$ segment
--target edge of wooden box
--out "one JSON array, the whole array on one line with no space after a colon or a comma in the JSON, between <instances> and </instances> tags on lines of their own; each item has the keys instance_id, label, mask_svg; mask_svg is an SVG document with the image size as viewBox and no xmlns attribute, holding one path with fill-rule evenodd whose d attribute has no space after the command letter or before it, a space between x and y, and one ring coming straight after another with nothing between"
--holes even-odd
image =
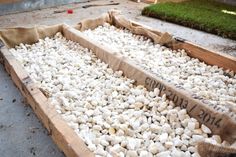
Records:
<instances>
[{"instance_id":1,"label":"edge of wooden box","mask_svg":"<svg viewBox=\"0 0 236 157\"><path fill-rule=\"evenodd\" d=\"M178 37L174 37L175 41L174 41L171 43L164 46L166 46L173 49L185 49L187 53L190 57L196 58L210 65L216 65L223 68L225 70L229 69L235 72L236 74L236 57L228 55L228 54L221 53L209 50L203 47L186 40ZM141 26L155 33L156 32L160 33L159 32L159 31L155 29L140 23L132 20L128 20L133 24L139 26Z\"/></svg>"},{"instance_id":2,"label":"edge of wooden box","mask_svg":"<svg viewBox=\"0 0 236 157\"><path fill-rule=\"evenodd\" d=\"M80 137L75 133L73 129L68 126L64 119L62 119L61 115L57 113L54 107L52 106L47 98L30 78L29 76L22 66L15 58L12 54L6 47L2 47L0 50L1 51L0 56L2 62L6 70L10 75L13 81L27 101L30 105L34 112L41 121L48 131L53 140L57 145L65 154L66 156L71 157L93 157L93 154L87 147Z\"/></svg>"}]
</instances>

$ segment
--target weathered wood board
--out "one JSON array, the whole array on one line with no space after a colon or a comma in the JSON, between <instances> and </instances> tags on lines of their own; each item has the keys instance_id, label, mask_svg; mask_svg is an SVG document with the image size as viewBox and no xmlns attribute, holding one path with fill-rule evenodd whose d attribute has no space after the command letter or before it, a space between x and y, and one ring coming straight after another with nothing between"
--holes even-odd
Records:
<instances>
[{"instance_id":1,"label":"weathered wood board","mask_svg":"<svg viewBox=\"0 0 236 157\"><path fill-rule=\"evenodd\" d=\"M209 65L216 65L219 67L221 67L226 70L230 69L236 73L236 57L221 53L212 51L209 50L184 39L178 37L174 39L174 41L164 46L174 49L185 49L187 53L190 57L199 59L199 60L204 62ZM146 29L158 34L159 34L159 31L134 21L130 20L131 23L136 26L140 26L146 28Z\"/></svg>"},{"instance_id":2,"label":"weathered wood board","mask_svg":"<svg viewBox=\"0 0 236 157\"><path fill-rule=\"evenodd\" d=\"M56 111L56 110L50 103L46 97L36 85L30 78L30 77L19 62L15 58L7 48L3 47L1 50L0 57L4 66L6 70L10 75L12 79L15 84L19 89L21 93L26 99L29 104L48 131L54 141L60 149L64 152L66 156L71 157L91 157L95 155L90 151L82 140L68 125Z\"/></svg>"}]
</instances>

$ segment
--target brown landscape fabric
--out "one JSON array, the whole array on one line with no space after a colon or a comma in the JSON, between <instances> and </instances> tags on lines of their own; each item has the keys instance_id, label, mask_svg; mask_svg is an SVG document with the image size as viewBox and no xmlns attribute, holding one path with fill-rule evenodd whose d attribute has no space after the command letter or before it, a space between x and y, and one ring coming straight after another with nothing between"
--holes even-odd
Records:
<instances>
[{"instance_id":1,"label":"brown landscape fabric","mask_svg":"<svg viewBox=\"0 0 236 157\"><path fill-rule=\"evenodd\" d=\"M204 123L206 125L212 130L214 134L219 134L224 139L230 142L234 142L236 138L236 122L231 119L227 114L223 114L212 109L199 100L193 99L189 93L166 82L148 72L143 70L132 62L118 53L106 47L102 46L96 42L86 37L80 32L66 25L58 25L54 26L42 26L31 28L11 28L0 31L0 39L5 43L8 48L13 47L21 43L26 43L31 44L38 41L39 39L52 36L61 31L64 36L69 40L77 42L82 46L91 49L97 56L99 58L110 66L114 70L122 70L127 77L136 80L136 84L144 85L148 90L152 90L155 88L159 88L161 95L166 94L167 98L173 101L174 103L182 108L186 108L190 116L196 118L200 123ZM79 137L80 136L75 137L76 135L70 127L62 120L60 115L55 113L55 115L51 117L47 114L52 112L51 109L48 104L47 99L43 94L31 80L27 73L23 69L23 67L19 64L11 53L6 48L2 48L1 53L5 67L15 83L22 93L26 98L38 116L52 135L54 140L65 153L68 156L84 156L84 154L89 154L85 156L92 156L90 151L86 147ZM95 22L92 20L86 20L80 23L76 28L82 30L89 28L90 24L94 29L100 24L104 23L104 21L113 21L118 26L124 26L126 22L115 16L110 12ZM151 35L154 41L165 41L162 43L167 43L173 40L168 34L167 40L162 40L160 39L165 38L161 32L154 33L143 27L131 24L127 26L133 29L133 31L142 34ZM42 97L44 101L40 101Z\"/></svg>"},{"instance_id":2,"label":"brown landscape fabric","mask_svg":"<svg viewBox=\"0 0 236 157\"><path fill-rule=\"evenodd\" d=\"M236 155L236 148L230 147L225 147L204 142L199 142L197 146L197 150L200 156L203 157L235 157Z\"/></svg>"},{"instance_id":3,"label":"brown landscape fabric","mask_svg":"<svg viewBox=\"0 0 236 157\"><path fill-rule=\"evenodd\" d=\"M104 14L100 17L95 19L87 19L83 20L75 26L75 28L81 31L83 31L87 29L94 29L99 26L103 25L104 23L108 23L117 27L121 28L125 28L131 31L132 33L145 36L150 38L156 43L161 44L161 45L170 43L173 40L171 35L168 33L167 32L163 33L157 31L153 32L141 26L137 25L136 25L128 20L122 16L120 12L115 10L113 11L109 11L109 12Z\"/></svg>"},{"instance_id":4,"label":"brown landscape fabric","mask_svg":"<svg viewBox=\"0 0 236 157\"><path fill-rule=\"evenodd\" d=\"M61 23L60 25L48 26L36 26L32 28L19 27L17 28L8 28L0 30L0 38L5 45L9 48L16 47L14 46L21 44L19 43L32 44L36 42L40 39L42 39L46 37L51 37L57 33L57 32L61 32L62 28L62 27Z\"/></svg>"}]
</instances>

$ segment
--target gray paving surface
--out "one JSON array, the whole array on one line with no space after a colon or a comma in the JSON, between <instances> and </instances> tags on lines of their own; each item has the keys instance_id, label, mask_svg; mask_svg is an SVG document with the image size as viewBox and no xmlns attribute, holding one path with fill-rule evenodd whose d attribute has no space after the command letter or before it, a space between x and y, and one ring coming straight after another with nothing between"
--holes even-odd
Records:
<instances>
[{"instance_id":1,"label":"gray paving surface","mask_svg":"<svg viewBox=\"0 0 236 157\"><path fill-rule=\"evenodd\" d=\"M179 25L172 23L167 22L160 20L147 17L141 16L137 17L133 19L143 24L147 25L151 27L157 28L162 32L168 32L177 37L180 37L203 47L209 50L210 50L221 53L225 53L229 55L234 56L236 57L236 41L231 39L223 38L219 36L201 31L193 29ZM151 18L154 22L150 22Z\"/></svg>"},{"instance_id":2,"label":"gray paving surface","mask_svg":"<svg viewBox=\"0 0 236 157\"><path fill-rule=\"evenodd\" d=\"M11 79L5 71L2 64L0 64L0 157L64 157L63 153L61 152L53 142L45 128L44 128L35 115L29 105L25 104L23 98L18 90L13 83Z\"/></svg>"},{"instance_id":3,"label":"gray paving surface","mask_svg":"<svg viewBox=\"0 0 236 157\"><path fill-rule=\"evenodd\" d=\"M0 6L0 15L4 15L12 13L16 13L26 11L31 11L37 9L41 9L56 6L60 5L65 4L76 2L78 2L79 1L77 0L43 0L20 0L22 1L17 1L14 3L1 3ZM79 2L83 2L87 0L80 0Z\"/></svg>"},{"instance_id":4,"label":"gray paving surface","mask_svg":"<svg viewBox=\"0 0 236 157\"><path fill-rule=\"evenodd\" d=\"M109 6L91 7L84 10L83 6L89 4L105 4L111 2L106 0L91 0L91 2L87 3L71 4L58 7L45 9L41 10L37 10L32 12L27 12L9 15L4 16L0 16L0 28L3 27L28 26L33 26L38 24L45 25L49 25L61 23L66 23L70 25L75 25L81 20L87 18L91 18L96 17L109 10L113 9L117 9L121 11L128 18L133 20L147 25L159 30L163 32L169 32L175 36L183 38L211 50L221 53L225 53L236 56L236 41L225 38L220 37L216 35L211 34L171 23L152 18L146 17L141 15L141 11L145 5L149 5L142 3L137 3L130 0L111 0L114 2L119 2L119 5ZM72 14L67 14L66 10L72 8L75 12ZM63 11L60 13L54 13L54 11Z\"/></svg>"}]
</instances>

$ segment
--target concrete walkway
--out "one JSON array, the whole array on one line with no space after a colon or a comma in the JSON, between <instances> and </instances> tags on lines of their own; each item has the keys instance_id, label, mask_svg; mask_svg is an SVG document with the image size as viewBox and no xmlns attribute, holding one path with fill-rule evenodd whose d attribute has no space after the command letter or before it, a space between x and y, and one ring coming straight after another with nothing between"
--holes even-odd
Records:
<instances>
[{"instance_id":1,"label":"concrete walkway","mask_svg":"<svg viewBox=\"0 0 236 157\"><path fill-rule=\"evenodd\" d=\"M72 25L74 25L84 18L96 17L105 12L111 9L118 9L122 11L124 15L133 20L142 23L160 30L161 31L167 31L175 36L183 38L205 47L209 49L223 53L231 54L236 56L236 41L223 38L211 34L177 25L159 20L142 16L140 15L142 8L147 5L126 0L114 0L114 2L118 2L121 4L115 6L93 7L85 9L81 6L94 3L99 4L110 2L105 0L101 0L95 1L95 0L88 3L74 4L67 5L54 8L51 8L29 12L0 16L0 27L32 26L39 24L44 25L49 25L61 23L66 23ZM9 77L6 73L1 64L0 65L0 139L0 157L9 157L13 156L18 157L60 157L64 156L54 144L47 132L36 117L29 106L24 103L21 95L14 85ZM64 10L74 8L74 14L67 14ZM54 13L54 11L64 11L60 13Z\"/></svg>"},{"instance_id":2,"label":"concrete walkway","mask_svg":"<svg viewBox=\"0 0 236 157\"><path fill-rule=\"evenodd\" d=\"M44 128L35 115L29 105L25 104L24 100L19 91L14 85L11 79L7 74L4 69L2 64L0 64L0 156L3 157L64 157L63 153L59 150L52 140L48 134L46 129Z\"/></svg>"},{"instance_id":3,"label":"concrete walkway","mask_svg":"<svg viewBox=\"0 0 236 157\"><path fill-rule=\"evenodd\" d=\"M0 16L0 27L30 26L33 26L38 24L45 25L49 25L61 23L66 23L70 25L75 25L81 20L85 18L91 18L96 17L107 11L111 9L116 9L121 10L124 15L130 19L147 25L157 29L163 32L167 31L168 32L175 36L183 38L193 42L208 49L222 53L225 53L236 56L236 41L220 37L219 36L196 30L182 26L167 22L152 18L141 16L141 11L147 4L142 3L138 3L128 0L113 0L113 2L117 2L121 4L113 6L92 7L84 9L83 6L89 4L101 4L110 3L110 1L104 0L92 0L88 3L70 4L68 5L29 12L8 15L4 16ZM72 14L67 14L66 10L72 8L75 12ZM58 13L54 13L54 11L64 11L65 12Z\"/></svg>"}]
</instances>

